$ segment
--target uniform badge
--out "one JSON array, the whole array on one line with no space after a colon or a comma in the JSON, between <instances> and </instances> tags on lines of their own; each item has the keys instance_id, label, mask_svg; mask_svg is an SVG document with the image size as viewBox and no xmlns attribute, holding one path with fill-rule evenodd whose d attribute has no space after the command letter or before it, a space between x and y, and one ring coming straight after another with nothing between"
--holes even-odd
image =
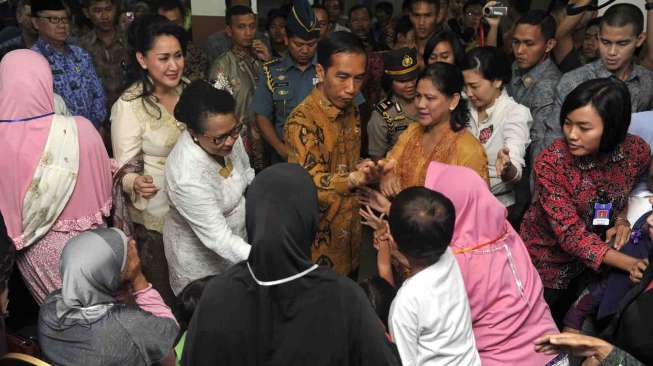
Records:
<instances>
[{"instance_id":1,"label":"uniform badge","mask_svg":"<svg viewBox=\"0 0 653 366\"><path fill-rule=\"evenodd\" d=\"M402 66L407 67L411 66L414 62L413 58L409 55L405 55L403 58L402 62Z\"/></svg>"},{"instance_id":2,"label":"uniform badge","mask_svg":"<svg viewBox=\"0 0 653 366\"><path fill-rule=\"evenodd\" d=\"M282 81L286 79L286 76L284 75L279 75L278 78L278 80Z\"/></svg>"},{"instance_id":3,"label":"uniform badge","mask_svg":"<svg viewBox=\"0 0 653 366\"><path fill-rule=\"evenodd\" d=\"M491 126L484 128L480 131L479 136L479 141L483 144L484 144L489 140L492 135L493 131L493 125L491 125Z\"/></svg>"}]
</instances>

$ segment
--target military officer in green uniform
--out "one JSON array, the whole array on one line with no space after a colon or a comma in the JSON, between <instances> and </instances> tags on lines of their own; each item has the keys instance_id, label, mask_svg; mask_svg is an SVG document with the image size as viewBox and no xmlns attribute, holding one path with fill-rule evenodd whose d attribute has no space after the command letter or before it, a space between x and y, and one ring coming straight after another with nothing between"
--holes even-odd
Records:
<instances>
[{"instance_id":1,"label":"military officer in green uniform","mask_svg":"<svg viewBox=\"0 0 653 366\"><path fill-rule=\"evenodd\" d=\"M269 148L270 158L273 163L286 160L288 154L283 139L284 124L291 111L304 100L318 82L315 66L316 64L315 54L320 33L317 20L311 7L306 0L295 0L292 9L287 18L286 30L288 38L288 53L281 58L273 60L263 64L262 69L251 104L251 109L255 114L258 127Z\"/></svg>"},{"instance_id":2,"label":"military officer in green uniform","mask_svg":"<svg viewBox=\"0 0 653 366\"><path fill-rule=\"evenodd\" d=\"M383 100L376 105L367 126L369 155L375 160L382 158L389 152L402 132L407 128L409 124L417 121L417 109L414 102L416 91L416 83L419 70L417 63L417 49L402 48L387 52L384 56L384 73L382 84L388 97Z\"/></svg>"}]
</instances>

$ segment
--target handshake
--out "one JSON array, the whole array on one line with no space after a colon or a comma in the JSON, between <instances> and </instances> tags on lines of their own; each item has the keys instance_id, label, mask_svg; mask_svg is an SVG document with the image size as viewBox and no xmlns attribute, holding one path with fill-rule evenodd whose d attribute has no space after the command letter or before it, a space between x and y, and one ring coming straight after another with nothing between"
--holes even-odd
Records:
<instances>
[{"instance_id":1,"label":"handshake","mask_svg":"<svg viewBox=\"0 0 653 366\"><path fill-rule=\"evenodd\" d=\"M365 159L358 163L355 171L350 172L348 176L349 189L352 190L378 183L384 176L392 172L396 164L396 161L392 159L388 160L383 159L376 162L369 159Z\"/></svg>"}]
</instances>

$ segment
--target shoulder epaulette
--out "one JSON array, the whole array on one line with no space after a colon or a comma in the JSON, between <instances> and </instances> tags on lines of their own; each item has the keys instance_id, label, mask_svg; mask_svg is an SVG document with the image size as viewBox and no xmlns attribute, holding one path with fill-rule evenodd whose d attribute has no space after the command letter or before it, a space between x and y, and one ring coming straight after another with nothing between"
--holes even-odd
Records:
<instances>
[{"instance_id":1,"label":"shoulder epaulette","mask_svg":"<svg viewBox=\"0 0 653 366\"><path fill-rule=\"evenodd\" d=\"M394 104L390 98L387 98L377 103L376 106L375 106L378 112L382 114L391 108L393 105Z\"/></svg>"},{"instance_id":2,"label":"shoulder epaulette","mask_svg":"<svg viewBox=\"0 0 653 366\"><path fill-rule=\"evenodd\" d=\"M265 76L266 78L266 83L270 92L273 92L274 87L273 84L273 78L270 69L270 65L271 65L280 61L282 59L278 58L277 59L273 59L262 64L262 68Z\"/></svg>"}]
</instances>

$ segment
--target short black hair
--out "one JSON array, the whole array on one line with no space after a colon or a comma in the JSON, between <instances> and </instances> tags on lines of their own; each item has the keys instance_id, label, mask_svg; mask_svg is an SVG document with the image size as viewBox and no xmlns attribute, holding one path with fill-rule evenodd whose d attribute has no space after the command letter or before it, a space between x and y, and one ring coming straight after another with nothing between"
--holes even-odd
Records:
<instances>
[{"instance_id":1,"label":"short black hair","mask_svg":"<svg viewBox=\"0 0 653 366\"><path fill-rule=\"evenodd\" d=\"M244 5L236 5L229 8L228 9L225 16L225 21L227 25L231 25L232 21L232 17L235 16L249 15L250 14L254 15L254 14L253 10L249 7Z\"/></svg>"},{"instance_id":2,"label":"short black hair","mask_svg":"<svg viewBox=\"0 0 653 366\"><path fill-rule=\"evenodd\" d=\"M31 12L32 16L36 16L42 11L52 10L56 11L63 10L67 10L64 4L61 0L31 0Z\"/></svg>"},{"instance_id":3,"label":"short black hair","mask_svg":"<svg viewBox=\"0 0 653 366\"><path fill-rule=\"evenodd\" d=\"M81 4L82 8L88 9L89 8L95 3L100 2L105 0L82 0L80 6ZM120 5L118 0L108 0L110 3L116 7L119 5Z\"/></svg>"},{"instance_id":4,"label":"short black hair","mask_svg":"<svg viewBox=\"0 0 653 366\"><path fill-rule=\"evenodd\" d=\"M465 54L464 48L461 42L459 37L454 33L450 31L441 31L431 36L427 42L424 49L424 53L423 57L424 65L428 65L428 61L432 52L439 43L444 42L448 42L451 46L453 50L454 54L454 62L456 66L461 67Z\"/></svg>"},{"instance_id":5,"label":"short black hair","mask_svg":"<svg viewBox=\"0 0 653 366\"><path fill-rule=\"evenodd\" d=\"M212 115L219 114L227 114L234 113L235 109L235 101L232 95L227 91L215 88L214 86L203 80L194 81L184 89L174 110L174 117L179 121L186 123L189 130L200 134L206 132L206 118Z\"/></svg>"},{"instance_id":6,"label":"short black hair","mask_svg":"<svg viewBox=\"0 0 653 366\"><path fill-rule=\"evenodd\" d=\"M635 31L635 35L639 35L643 31L644 17L641 10L633 4L621 3L609 7L603 15L600 24L603 25L608 25L614 27L624 27L628 25L632 25Z\"/></svg>"},{"instance_id":7,"label":"short black hair","mask_svg":"<svg viewBox=\"0 0 653 366\"><path fill-rule=\"evenodd\" d=\"M393 300L396 295L397 291L393 286L380 276L374 276L359 283L360 287L362 288L376 313L379 318L387 329L388 325L389 311Z\"/></svg>"},{"instance_id":8,"label":"short black hair","mask_svg":"<svg viewBox=\"0 0 653 366\"><path fill-rule=\"evenodd\" d=\"M380 10L387 14L392 15L394 12L394 8L393 4L387 1L381 1L375 5L375 11L379 11Z\"/></svg>"},{"instance_id":9,"label":"short black hair","mask_svg":"<svg viewBox=\"0 0 653 366\"><path fill-rule=\"evenodd\" d=\"M464 78L461 70L457 66L441 62L437 62L430 65L418 75L418 82L424 79L431 81L433 84L441 93L450 98L457 94L461 96L458 104L451 114L450 125L452 130L456 132L460 131L465 128L468 124L470 116L466 99L461 97L464 85Z\"/></svg>"},{"instance_id":10,"label":"short black hair","mask_svg":"<svg viewBox=\"0 0 653 366\"><path fill-rule=\"evenodd\" d=\"M464 14L468 9L469 7L474 6L479 6L483 7L484 6L484 2L481 0L469 0L465 2L462 8Z\"/></svg>"},{"instance_id":11,"label":"short black hair","mask_svg":"<svg viewBox=\"0 0 653 366\"><path fill-rule=\"evenodd\" d=\"M410 0L409 10L412 12L413 10L413 5L417 4L418 3L425 3L436 6L435 7L436 11L437 14L439 12L440 8L439 0Z\"/></svg>"},{"instance_id":12,"label":"short black hair","mask_svg":"<svg viewBox=\"0 0 653 366\"><path fill-rule=\"evenodd\" d=\"M169 11L177 9L180 11L182 18L185 18L186 14L186 10L180 0L158 0L155 4L156 12L163 11Z\"/></svg>"},{"instance_id":13,"label":"short black hair","mask_svg":"<svg viewBox=\"0 0 653 366\"><path fill-rule=\"evenodd\" d=\"M424 187L410 187L399 193L393 200L389 215L390 232L398 246L399 251L413 259L420 260L426 260L431 264L436 263L449 246L453 236L455 221L455 209L453 203L441 193L430 190Z\"/></svg>"},{"instance_id":14,"label":"short black hair","mask_svg":"<svg viewBox=\"0 0 653 366\"><path fill-rule=\"evenodd\" d=\"M180 327L180 334L187 330L190 322L200 300L204 290L209 281L215 277L215 275L211 275L193 281L186 285L175 301L173 308L173 314L178 322Z\"/></svg>"},{"instance_id":15,"label":"short black hair","mask_svg":"<svg viewBox=\"0 0 653 366\"><path fill-rule=\"evenodd\" d=\"M327 11L326 7L324 5L316 3L311 6L314 9L320 9L326 11Z\"/></svg>"},{"instance_id":16,"label":"short black hair","mask_svg":"<svg viewBox=\"0 0 653 366\"><path fill-rule=\"evenodd\" d=\"M555 19L550 14L543 10L537 9L533 9L535 10L530 10L521 17L520 17L516 23L516 26L523 24L534 25L539 26L541 32L545 40L555 39L555 35L557 26Z\"/></svg>"},{"instance_id":17,"label":"short black hair","mask_svg":"<svg viewBox=\"0 0 653 366\"><path fill-rule=\"evenodd\" d=\"M623 81L611 78L602 78L598 79L593 79L582 83L573 90L565 99L562 105L560 115L560 125L562 129L567 116L575 110L591 104L595 109L602 120L603 124L603 131L599 148L599 153L611 153L624 141L627 134L631 119L631 97L628 89Z\"/></svg>"},{"instance_id":18,"label":"short black hair","mask_svg":"<svg viewBox=\"0 0 653 366\"><path fill-rule=\"evenodd\" d=\"M366 55L365 49L358 37L351 33L346 31L338 31L330 33L323 39L319 41L317 48L317 62L323 67L325 71L330 67L332 60L332 56L339 53L356 53Z\"/></svg>"},{"instance_id":19,"label":"short black hair","mask_svg":"<svg viewBox=\"0 0 653 366\"><path fill-rule=\"evenodd\" d=\"M274 19L281 18L286 19L287 15L287 14L280 9L271 9L268 13L267 15L266 30L269 30L272 23Z\"/></svg>"},{"instance_id":20,"label":"short black hair","mask_svg":"<svg viewBox=\"0 0 653 366\"><path fill-rule=\"evenodd\" d=\"M466 54L461 67L462 71L474 69L478 71L482 75L484 79L492 81L498 80L502 81L504 87L510 82L512 74L511 65L502 51L495 47L486 46L484 47L478 47L471 50Z\"/></svg>"},{"instance_id":21,"label":"short black hair","mask_svg":"<svg viewBox=\"0 0 653 366\"><path fill-rule=\"evenodd\" d=\"M358 11L363 9L366 10L367 13L369 18L371 19L373 15L372 14L370 10L367 6L360 4L359 4L351 7L348 14L350 20L353 12Z\"/></svg>"}]
</instances>

